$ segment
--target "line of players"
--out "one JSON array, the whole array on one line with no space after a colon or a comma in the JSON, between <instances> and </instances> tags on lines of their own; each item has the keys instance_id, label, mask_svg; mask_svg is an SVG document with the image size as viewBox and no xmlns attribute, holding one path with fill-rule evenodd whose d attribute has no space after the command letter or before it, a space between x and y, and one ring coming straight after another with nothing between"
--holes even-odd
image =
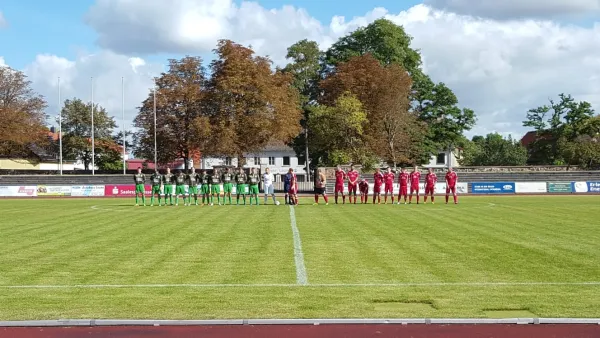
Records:
<instances>
[{"instance_id":1,"label":"line of players","mask_svg":"<svg viewBox=\"0 0 600 338\"><path fill-rule=\"evenodd\" d=\"M192 205L192 197L195 205L199 205L198 197L201 196L201 204L214 206L215 200L218 205L225 205L227 201L232 204L233 183L236 183L236 204L240 205L240 198L245 206L246 196L250 196L250 205L254 199L255 205L259 205L259 189L260 177L254 167L248 175L241 167L235 174L230 167L221 173L216 169L212 175L204 171L200 175L192 167L190 173L185 174L180 169L177 174L172 174L169 167L164 175L156 171L150 176L151 190L151 202L150 206L154 206L154 198L158 196L158 206L167 205L167 197L170 205L179 206L179 199L181 195L185 206ZM146 175L142 171L140 167L134 177L136 206L140 205L139 200L141 197L142 205L146 207L145 192ZM221 204L221 183L223 187L223 200ZM160 204L162 195L164 195L164 204ZM187 193L185 188L186 184L188 188ZM172 202L175 196L175 203ZM175 191L172 190L175 185Z\"/></svg>"},{"instance_id":2,"label":"line of players","mask_svg":"<svg viewBox=\"0 0 600 338\"><path fill-rule=\"evenodd\" d=\"M335 172L335 203L338 204L339 195L341 194L344 205L347 197L344 194L344 183L347 182L348 194L350 203L357 204L357 191L360 191L361 203L368 203L369 186L366 177L359 181L360 175L351 165L349 172L344 172L339 165ZM403 167L398 175L399 191L397 204L402 204L402 197L405 204L412 203L413 195L416 195L416 204L420 203L419 187L421 176L418 166L415 166L412 172L408 173ZM372 203L381 204L381 194L382 186L384 189L384 203L387 204L389 194L392 204L394 203L393 185L395 181L396 174L388 167L386 172L382 173L378 167L373 175L374 185ZM450 194L452 193L454 204L458 204L457 189L458 177L451 167L445 174L446 189L445 202L448 203ZM437 176L431 167L425 177L425 188L424 203L427 203L427 198L430 197L433 204L435 200L435 187L438 180ZM314 200L317 201L317 195Z\"/></svg>"}]
</instances>

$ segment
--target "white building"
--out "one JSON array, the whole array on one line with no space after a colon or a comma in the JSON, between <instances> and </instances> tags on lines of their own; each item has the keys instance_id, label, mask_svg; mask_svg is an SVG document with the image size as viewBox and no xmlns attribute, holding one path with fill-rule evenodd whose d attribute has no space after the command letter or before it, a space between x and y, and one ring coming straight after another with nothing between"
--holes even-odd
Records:
<instances>
[{"instance_id":1,"label":"white building","mask_svg":"<svg viewBox=\"0 0 600 338\"><path fill-rule=\"evenodd\" d=\"M282 180L281 176L286 174L291 167L297 175L299 182L305 181L306 174L305 163L299 161L293 149L282 143L274 143L268 145L262 150L256 153L250 153L245 155L245 161L244 168L258 168L262 173L267 167L274 174L277 182ZM219 158L210 157L206 158L202 158L201 169L211 169L215 166L237 166L238 162L237 158Z\"/></svg>"},{"instance_id":2,"label":"white building","mask_svg":"<svg viewBox=\"0 0 600 338\"><path fill-rule=\"evenodd\" d=\"M458 158L454 151L445 150L447 151L441 151L436 154L432 155L429 163L424 164L423 167L430 168L428 167L435 168L447 168L448 166L453 167L459 167Z\"/></svg>"}]
</instances>

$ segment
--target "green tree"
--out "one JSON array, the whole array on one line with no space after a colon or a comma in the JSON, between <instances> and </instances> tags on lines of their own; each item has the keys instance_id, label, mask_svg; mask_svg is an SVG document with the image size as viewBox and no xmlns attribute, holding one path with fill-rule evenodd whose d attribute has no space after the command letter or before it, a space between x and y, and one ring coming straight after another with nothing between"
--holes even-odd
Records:
<instances>
[{"instance_id":1,"label":"green tree","mask_svg":"<svg viewBox=\"0 0 600 338\"><path fill-rule=\"evenodd\" d=\"M301 130L300 121L302 117L298 92L292 85L292 76L281 71L271 71L272 61L268 58L254 55L253 50L228 40L221 40L215 52L218 56L211 64L210 68L212 76L209 83L209 97L211 113L211 124L216 127L219 138L219 151L221 155L228 155L243 159L245 154L260 151L270 141L290 142Z\"/></svg>"},{"instance_id":2,"label":"green tree","mask_svg":"<svg viewBox=\"0 0 600 338\"><path fill-rule=\"evenodd\" d=\"M300 94L300 102L303 113L303 117L300 123L304 131L292 140L290 144L295 151L299 159L307 162L307 170L309 162L316 162L306 159L307 137L309 133L307 122L311 108L316 105L319 94L319 82L321 78L321 69L323 54L319 49L318 45L315 41L311 41L304 39L294 44L288 48L286 58L291 61L282 71L288 74L291 74L293 78L292 84ZM319 158L318 149L314 156L309 156L313 159Z\"/></svg>"},{"instance_id":3,"label":"green tree","mask_svg":"<svg viewBox=\"0 0 600 338\"><path fill-rule=\"evenodd\" d=\"M379 19L365 27L362 27L343 37L333 44L326 53L326 61L329 66L335 66L348 60L353 57L370 54L385 65L394 64L399 64L411 74L420 72L420 67L422 63L420 54L418 50L412 49L410 45L413 38L405 32L402 26L396 25L392 21L385 19Z\"/></svg>"},{"instance_id":4,"label":"green tree","mask_svg":"<svg viewBox=\"0 0 600 338\"><path fill-rule=\"evenodd\" d=\"M594 113L591 104L585 101L576 102L572 96L563 93L559 95L558 102L552 99L548 100L550 104L531 109L527 113L523 126L533 128L536 133L536 139L529 147L530 156L529 161L532 164L573 164L578 159L572 156L572 151L568 149L579 137L591 136L593 138L594 127L597 122L591 123Z\"/></svg>"},{"instance_id":5,"label":"green tree","mask_svg":"<svg viewBox=\"0 0 600 338\"><path fill-rule=\"evenodd\" d=\"M206 72L200 57L187 56L179 60L173 59L169 60L169 70L156 78L156 131L157 159L158 163L165 164L178 159L183 159L187 170L189 165L189 159L199 152L205 155L216 154L217 140L213 139L214 135L214 126L210 125L211 112L207 103L207 80ZM134 126L140 129L136 134L134 139L137 143L136 153L147 159L154 160L154 95L153 89L143 102L138 114L134 120Z\"/></svg>"},{"instance_id":6,"label":"green tree","mask_svg":"<svg viewBox=\"0 0 600 338\"><path fill-rule=\"evenodd\" d=\"M484 137L482 136L474 136L472 140L464 145L462 157L459 161L461 165L470 166L516 166L525 165L527 161L527 150L517 140L513 140L511 136L506 139L499 134L495 133L490 133Z\"/></svg>"},{"instance_id":7,"label":"green tree","mask_svg":"<svg viewBox=\"0 0 600 338\"><path fill-rule=\"evenodd\" d=\"M62 111L63 151L65 155L66 159L78 159L83 162L86 170L89 170L92 162L92 107L91 103L87 103L77 98L65 101ZM112 140L113 129L117 126L113 117L109 116L105 109L98 104L94 104L94 163L101 169L105 169L102 164L112 162L106 159L112 152L114 156L114 148L118 149L118 145Z\"/></svg>"},{"instance_id":8,"label":"green tree","mask_svg":"<svg viewBox=\"0 0 600 338\"><path fill-rule=\"evenodd\" d=\"M319 153L320 157L316 159L317 165L322 166L332 166L340 164L355 163L369 164L374 161L365 139L365 129L368 123L367 116L362 104L355 96L348 92L341 95L332 106L322 105L312 107L308 122L311 131L313 136L310 139L310 144L312 149L320 149Z\"/></svg>"},{"instance_id":9,"label":"green tree","mask_svg":"<svg viewBox=\"0 0 600 338\"><path fill-rule=\"evenodd\" d=\"M419 51L411 47L412 38L404 30L402 26L397 25L386 19L379 19L364 28L360 28L339 40L326 53L326 60L327 64L325 68L328 72L334 72L337 66L353 57L367 54L371 54L384 65L398 64L408 71L412 78L412 89L410 93L410 100L414 109L420 120L426 123L430 129L425 135L425 140L419 143L420 149L419 153L430 155L455 144L463 133L471 129L476 121L474 110L458 108L458 100L452 91L443 83L435 84L421 69L422 60Z\"/></svg>"}]
</instances>

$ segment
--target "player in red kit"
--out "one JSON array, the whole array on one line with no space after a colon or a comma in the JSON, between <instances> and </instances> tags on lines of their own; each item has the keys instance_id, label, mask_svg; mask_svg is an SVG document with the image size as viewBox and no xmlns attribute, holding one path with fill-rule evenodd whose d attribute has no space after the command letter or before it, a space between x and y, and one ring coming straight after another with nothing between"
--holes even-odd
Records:
<instances>
[{"instance_id":1,"label":"player in red kit","mask_svg":"<svg viewBox=\"0 0 600 338\"><path fill-rule=\"evenodd\" d=\"M359 173L355 170L353 164L350 168L350 171L346 174L348 181L348 185L349 199L351 204L352 202L356 205L357 197L356 198L358 182L359 177Z\"/></svg>"},{"instance_id":2,"label":"player in red kit","mask_svg":"<svg viewBox=\"0 0 600 338\"><path fill-rule=\"evenodd\" d=\"M298 205L298 198L297 194L298 192L297 177L292 168L290 168L289 171L290 175L291 175L289 192L290 204L293 205Z\"/></svg>"},{"instance_id":3,"label":"player in red kit","mask_svg":"<svg viewBox=\"0 0 600 338\"><path fill-rule=\"evenodd\" d=\"M418 166L415 166L413 172L410 173L410 185L411 183L410 190L409 203L412 203L412 198L414 193L416 192L416 200L418 205L419 203L419 186L421 174L418 170Z\"/></svg>"},{"instance_id":4,"label":"player in red kit","mask_svg":"<svg viewBox=\"0 0 600 338\"><path fill-rule=\"evenodd\" d=\"M343 203L344 205L345 203L344 186L344 181L346 178L346 174L341 168L341 166L337 166L335 173L335 177L336 179L335 184L335 188L334 192L335 196L335 203L338 204L338 197L341 192Z\"/></svg>"},{"instance_id":5,"label":"player in red kit","mask_svg":"<svg viewBox=\"0 0 600 338\"><path fill-rule=\"evenodd\" d=\"M383 184L384 179L384 175L381 173L380 168L377 168L375 173L374 174L374 190L373 199L373 203L374 205L377 198L378 204L381 202L380 193L381 195L381 188Z\"/></svg>"},{"instance_id":6,"label":"player in red kit","mask_svg":"<svg viewBox=\"0 0 600 338\"><path fill-rule=\"evenodd\" d=\"M426 205L428 196L431 196L431 201L433 205L434 203L435 195L434 197L435 190L435 186L437 182L437 177L433 170L433 168L429 168L427 175L426 173L425 182L426 182L425 189L424 204L425 202Z\"/></svg>"},{"instance_id":7,"label":"player in red kit","mask_svg":"<svg viewBox=\"0 0 600 338\"><path fill-rule=\"evenodd\" d=\"M458 200L457 195L456 186L458 179L456 172L454 172L452 168L448 168L448 171L445 176L446 186L446 193L445 200L447 205L449 198L449 193L452 192L455 205L456 204L458 204Z\"/></svg>"},{"instance_id":8,"label":"player in red kit","mask_svg":"<svg viewBox=\"0 0 600 338\"><path fill-rule=\"evenodd\" d=\"M368 191L369 189L368 182L366 179L362 179L359 184L359 188L361 196L361 202L362 204L366 204L368 201Z\"/></svg>"},{"instance_id":9,"label":"player in red kit","mask_svg":"<svg viewBox=\"0 0 600 338\"><path fill-rule=\"evenodd\" d=\"M409 173L406 172L405 168L402 168L398 179L399 187L398 204L402 203L401 202L401 198L404 197L404 204L408 203L407 202L408 192L408 185L410 177Z\"/></svg>"},{"instance_id":10,"label":"player in red kit","mask_svg":"<svg viewBox=\"0 0 600 338\"><path fill-rule=\"evenodd\" d=\"M390 195L392 204L394 204L393 186L395 178L395 175L390 167L389 168L388 166L387 171L384 175L385 188L385 192L384 203L387 204L388 198L388 192Z\"/></svg>"}]
</instances>

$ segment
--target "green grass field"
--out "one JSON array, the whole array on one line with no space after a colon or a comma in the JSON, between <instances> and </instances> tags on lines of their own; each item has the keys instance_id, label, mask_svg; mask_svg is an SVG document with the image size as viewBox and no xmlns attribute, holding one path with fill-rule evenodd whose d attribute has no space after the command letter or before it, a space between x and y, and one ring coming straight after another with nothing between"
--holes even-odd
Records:
<instances>
[{"instance_id":1,"label":"green grass field","mask_svg":"<svg viewBox=\"0 0 600 338\"><path fill-rule=\"evenodd\" d=\"M0 200L0 320L85 318L152 319L318 318L495 317L600 317L600 196L512 197L462 197L460 205L309 205L309 200L291 210L286 206L162 207L133 208L133 199L84 199ZM297 226L301 247L295 242L293 224Z\"/></svg>"}]
</instances>

